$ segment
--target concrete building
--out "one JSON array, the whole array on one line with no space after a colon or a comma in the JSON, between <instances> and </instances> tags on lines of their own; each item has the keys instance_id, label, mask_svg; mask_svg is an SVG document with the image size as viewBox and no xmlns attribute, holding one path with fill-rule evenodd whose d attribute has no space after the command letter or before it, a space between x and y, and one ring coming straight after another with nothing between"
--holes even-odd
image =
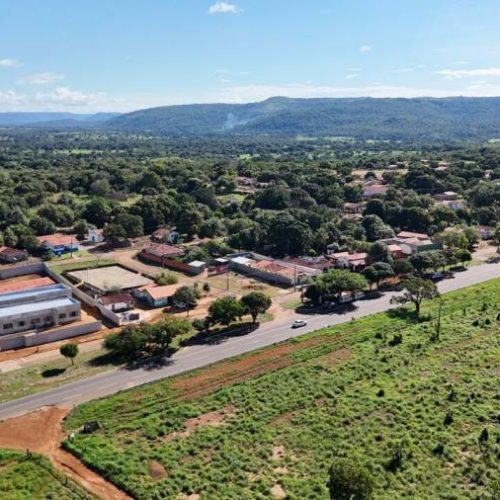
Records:
<instances>
[{"instance_id":1,"label":"concrete building","mask_svg":"<svg viewBox=\"0 0 500 500\"><path fill-rule=\"evenodd\" d=\"M115 313L129 310L134 307L134 300L131 294L127 293L121 293L119 294L113 294L104 296L99 299L99 303L103 305L103 307Z\"/></svg>"},{"instance_id":2,"label":"concrete building","mask_svg":"<svg viewBox=\"0 0 500 500\"><path fill-rule=\"evenodd\" d=\"M61 284L40 287L21 291L0 294L0 336L59 325L74 321L79 321L81 316L80 303L71 297L71 290L68 286Z\"/></svg>"},{"instance_id":3,"label":"concrete building","mask_svg":"<svg viewBox=\"0 0 500 500\"><path fill-rule=\"evenodd\" d=\"M99 229L95 227L89 227L88 232L86 236L86 241L90 243L100 243L104 242L105 238L104 239L103 229Z\"/></svg>"}]
</instances>

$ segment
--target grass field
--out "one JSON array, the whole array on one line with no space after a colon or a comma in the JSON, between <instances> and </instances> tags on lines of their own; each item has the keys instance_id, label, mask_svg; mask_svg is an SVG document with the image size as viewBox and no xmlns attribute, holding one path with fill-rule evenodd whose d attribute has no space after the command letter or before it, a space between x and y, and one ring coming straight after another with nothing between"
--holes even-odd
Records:
<instances>
[{"instance_id":1,"label":"grass field","mask_svg":"<svg viewBox=\"0 0 500 500\"><path fill-rule=\"evenodd\" d=\"M94 260L76 261L66 262L63 264L50 264L50 268L55 272L59 274L62 274L67 271L72 271L86 269L90 269L98 267L104 267L114 265L117 263L113 260L108 258L95 258Z\"/></svg>"},{"instance_id":2,"label":"grass field","mask_svg":"<svg viewBox=\"0 0 500 500\"><path fill-rule=\"evenodd\" d=\"M23 453L12 451L0 450L0 499L7 500L60 499L91 499L92 497L70 480L55 472L48 460L43 457L33 454L30 458Z\"/></svg>"},{"instance_id":3,"label":"grass field","mask_svg":"<svg viewBox=\"0 0 500 500\"><path fill-rule=\"evenodd\" d=\"M292 499L327 499L327 470L335 457L348 457L366 466L376 484L376 499L491 499L494 482L500 475L499 385L500 333L500 279L488 283L443 296L441 337L436 343L429 340L435 328L438 302L426 303L422 314L428 319L417 324L406 314L384 313L346 323L172 379L165 380L77 407L66 421L67 430L76 430L85 422L98 419L103 428L90 435L77 434L66 446L86 463L138 499L177 498L183 494L200 494L202 499L249 499L287 496ZM395 335L402 335L402 343L394 342Z\"/></svg>"}]
</instances>

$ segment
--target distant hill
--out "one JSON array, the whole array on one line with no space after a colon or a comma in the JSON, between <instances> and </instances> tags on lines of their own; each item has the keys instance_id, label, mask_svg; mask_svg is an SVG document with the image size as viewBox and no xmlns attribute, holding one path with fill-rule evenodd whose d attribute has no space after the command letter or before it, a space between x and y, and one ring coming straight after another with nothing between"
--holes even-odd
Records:
<instances>
[{"instance_id":1,"label":"distant hill","mask_svg":"<svg viewBox=\"0 0 500 500\"><path fill-rule=\"evenodd\" d=\"M108 113L82 114L58 112L8 112L4 113L0 113L0 126L5 127L34 126L43 127L45 126L59 128L57 127L76 126L84 124L97 124L108 120L119 115L119 113Z\"/></svg>"},{"instance_id":2,"label":"distant hill","mask_svg":"<svg viewBox=\"0 0 500 500\"><path fill-rule=\"evenodd\" d=\"M419 140L468 139L486 139L500 136L500 98L341 98L297 99L274 97L259 103L239 104L200 104L159 107L132 112L112 118L105 123L106 127L121 131L144 131L174 136L186 135L237 134L253 135L258 134L292 136L300 135L317 136L345 136L363 139Z\"/></svg>"}]
</instances>

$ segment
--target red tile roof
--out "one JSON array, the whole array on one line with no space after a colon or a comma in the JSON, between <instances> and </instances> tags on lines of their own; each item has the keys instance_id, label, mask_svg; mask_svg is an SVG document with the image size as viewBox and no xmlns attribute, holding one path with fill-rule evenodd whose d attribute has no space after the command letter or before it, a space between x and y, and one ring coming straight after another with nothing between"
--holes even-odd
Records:
<instances>
[{"instance_id":1,"label":"red tile roof","mask_svg":"<svg viewBox=\"0 0 500 500\"><path fill-rule=\"evenodd\" d=\"M157 257L164 257L184 255L184 252L182 249L172 245L162 244L158 243L156 244L152 244L143 250L143 253L153 255Z\"/></svg>"},{"instance_id":2,"label":"red tile roof","mask_svg":"<svg viewBox=\"0 0 500 500\"><path fill-rule=\"evenodd\" d=\"M19 291L46 286L54 285L54 281L48 277L41 277L28 280L17 281L0 285L0 293L14 292Z\"/></svg>"},{"instance_id":3,"label":"red tile roof","mask_svg":"<svg viewBox=\"0 0 500 500\"><path fill-rule=\"evenodd\" d=\"M116 294L103 296L100 300L104 305L108 305L120 303L126 303L128 304L133 303L133 297L128 293L123 293L119 294Z\"/></svg>"},{"instance_id":4,"label":"red tile roof","mask_svg":"<svg viewBox=\"0 0 500 500\"><path fill-rule=\"evenodd\" d=\"M147 286L142 288L141 290L149 294L151 298L155 300L159 299L166 298L173 296L178 289L184 285L178 284L172 284L174 285L154 286Z\"/></svg>"},{"instance_id":5,"label":"red tile roof","mask_svg":"<svg viewBox=\"0 0 500 500\"><path fill-rule=\"evenodd\" d=\"M56 233L50 235L38 236L37 239L40 244L44 244L50 246L68 246L78 244L78 239L77 241L76 235L68 235L60 233Z\"/></svg>"}]
</instances>

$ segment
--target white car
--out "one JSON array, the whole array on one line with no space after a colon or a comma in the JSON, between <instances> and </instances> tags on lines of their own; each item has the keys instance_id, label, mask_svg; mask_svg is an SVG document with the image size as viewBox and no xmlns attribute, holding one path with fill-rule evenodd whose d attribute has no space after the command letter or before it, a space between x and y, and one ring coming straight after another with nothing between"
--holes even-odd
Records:
<instances>
[{"instance_id":1,"label":"white car","mask_svg":"<svg viewBox=\"0 0 500 500\"><path fill-rule=\"evenodd\" d=\"M292 324L292 328L298 328L303 327L307 325L307 321L303 320L295 320Z\"/></svg>"}]
</instances>

